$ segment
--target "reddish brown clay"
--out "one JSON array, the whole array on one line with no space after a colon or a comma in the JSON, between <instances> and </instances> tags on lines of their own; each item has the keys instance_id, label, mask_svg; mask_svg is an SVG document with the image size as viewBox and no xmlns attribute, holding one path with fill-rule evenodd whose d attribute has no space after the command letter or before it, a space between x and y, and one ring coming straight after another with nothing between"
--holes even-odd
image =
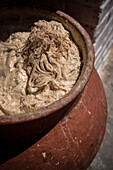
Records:
<instances>
[{"instance_id":1,"label":"reddish brown clay","mask_svg":"<svg viewBox=\"0 0 113 170\"><path fill-rule=\"evenodd\" d=\"M40 140L24 152L12 159L1 165L0 169L7 170L29 169L38 170L55 170L59 169L64 170L86 169L89 165L95 156L99 148L103 138L105 131L107 114L106 105L106 100L104 90L100 79L95 69L93 69L93 72L89 81L77 103L75 101L72 106L68 111L67 115L63 118L60 121L55 127Z\"/></svg>"},{"instance_id":2,"label":"reddish brown clay","mask_svg":"<svg viewBox=\"0 0 113 170\"><path fill-rule=\"evenodd\" d=\"M6 162L0 166L0 170L16 170L20 169L47 170L53 170L57 169L66 170L85 169L88 167L95 156L99 148L103 138L105 131L107 115L107 111L106 100L104 90L100 79L96 71L93 67L94 53L91 41L87 33L86 32L77 21L62 12L58 11L57 14L52 13L44 12L39 13L39 10L33 10L30 13L30 9L15 9L12 11L7 11L8 16L13 15L13 20L19 18L19 24L22 26L25 20L22 18L27 18L28 16L32 18L35 14L39 20L42 17L49 19L53 19L63 23L67 29L69 29L73 37L81 52L83 58L82 60L83 66L81 69L81 73L77 82L71 91L63 98L55 103L41 110L34 113L27 113L23 115L0 117L0 149L1 163L9 159L11 159ZM0 12L2 13L2 18L5 17L4 10ZM3 27L7 29L8 27ZM5 156L3 159L3 154ZM6 20L7 22L10 20ZM9 158L13 157L12 159Z\"/></svg>"},{"instance_id":3,"label":"reddish brown clay","mask_svg":"<svg viewBox=\"0 0 113 170\"><path fill-rule=\"evenodd\" d=\"M25 31L29 31L32 24L37 20L42 18L48 20L55 20L62 23L65 27L65 28L69 30L75 42L79 48L81 52L82 63L81 72L79 78L74 86L70 92L58 101L44 108L31 113L21 114L23 115L7 116L0 116L0 148L2 159L0 159L0 163L1 163L20 153L29 147L35 142L41 138L57 124L60 120L66 113L75 100L77 101L77 96L79 96L89 79L92 71L94 55L93 47L90 38L82 26L76 21L72 18L62 12L58 11L57 14L47 11L41 10L34 8L35 9L27 8L22 9L16 8L7 9L7 15L6 14L6 9L1 9L0 16L1 23L3 23L0 32L0 39L4 39L10 31L10 34L14 32ZM5 157L2 157L4 153Z\"/></svg>"}]
</instances>

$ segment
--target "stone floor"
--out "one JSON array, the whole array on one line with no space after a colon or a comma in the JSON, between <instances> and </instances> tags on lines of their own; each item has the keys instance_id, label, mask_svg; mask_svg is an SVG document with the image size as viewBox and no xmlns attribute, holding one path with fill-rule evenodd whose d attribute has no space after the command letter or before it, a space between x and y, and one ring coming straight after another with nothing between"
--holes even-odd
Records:
<instances>
[{"instance_id":1,"label":"stone floor","mask_svg":"<svg viewBox=\"0 0 113 170\"><path fill-rule=\"evenodd\" d=\"M100 76L102 80L105 90L107 99L108 111L108 115L107 126L105 136L103 142L99 151L97 154L97 155L89 168L89 170L113 170L113 102L112 104L113 100L113 45L111 49L110 55L106 63L106 64L102 70L100 74Z\"/></svg>"}]
</instances>

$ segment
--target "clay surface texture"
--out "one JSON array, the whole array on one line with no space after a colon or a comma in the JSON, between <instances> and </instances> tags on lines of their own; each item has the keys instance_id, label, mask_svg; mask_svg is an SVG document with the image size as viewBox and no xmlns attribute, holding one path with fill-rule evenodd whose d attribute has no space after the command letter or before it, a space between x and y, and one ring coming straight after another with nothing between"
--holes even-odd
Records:
<instances>
[{"instance_id":1,"label":"clay surface texture","mask_svg":"<svg viewBox=\"0 0 113 170\"><path fill-rule=\"evenodd\" d=\"M55 21L50 21L40 20L34 24L34 26L30 32L20 32L14 33L4 42L0 42L0 85L0 115L9 115L20 114L36 110L49 105L63 97L67 93L68 93L76 82L80 72L81 61L79 51L76 45L72 40L70 33L64 28L62 24Z\"/></svg>"}]
</instances>

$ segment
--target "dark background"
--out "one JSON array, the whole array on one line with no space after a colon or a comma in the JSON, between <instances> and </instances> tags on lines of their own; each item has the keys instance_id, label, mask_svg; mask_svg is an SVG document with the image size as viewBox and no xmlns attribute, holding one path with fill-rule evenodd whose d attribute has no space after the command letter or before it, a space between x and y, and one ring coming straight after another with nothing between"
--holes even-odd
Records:
<instances>
[{"instance_id":1,"label":"dark background","mask_svg":"<svg viewBox=\"0 0 113 170\"><path fill-rule=\"evenodd\" d=\"M87 31L92 39L93 41L94 39L93 37L95 28L98 23L100 9L100 5L102 2L102 0L0 0L0 7L9 7L7 8L14 7L21 7L19 8L26 7L38 7L46 9L49 9L55 11L59 10L63 11L68 14L75 18L77 20L81 23L81 24Z\"/></svg>"}]
</instances>

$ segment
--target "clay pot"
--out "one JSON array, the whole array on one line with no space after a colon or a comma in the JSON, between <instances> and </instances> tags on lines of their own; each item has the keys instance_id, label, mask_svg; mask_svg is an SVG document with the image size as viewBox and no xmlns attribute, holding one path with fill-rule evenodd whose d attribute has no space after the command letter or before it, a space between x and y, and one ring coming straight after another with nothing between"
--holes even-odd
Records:
<instances>
[{"instance_id":1,"label":"clay pot","mask_svg":"<svg viewBox=\"0 0 113 170\"><path fill-rule=\"evenodd\" d=\"M4 9L1 13L2 18L9 17L9 20L5 21L8 22L12 25L12 30L7 27L3 27L7 32L22 31L28 31L30 27L34 20L42 19L51 20L56 20L62 23L71 33L73 39L79 48L81 53L82 61L81 73L77 82L73 88L68 94L58 101L43 109L36 111L32 113L28 113L21 115L0 117L0 134L2 145L2 151L12 151L12 153L4 157L1 162L5 161L10 158L15 157L14 158L4 163L0 168L15 170L20 168L21 169L47 169L52 170L59 169L63 170L74 169L86 169L94 158L99 148L103 138L105 131L106 124L107 114L106 100L104 90L101 82L96 71L93 66L94 56L94 52L91 40L86 32L79 23L69 16L62 12L58 11L57 10L57 14L45 11L26 8L28 9L10 9L5 16ZM14 27L13 19L17 22L17 26ZM5 39L5 36L1 38ZM14 156L18 154L18 156L14 157ZM8 143L9 147L6 146ZM23 153L19 153L23 151Z\"/></svg>"}]
</instances>

